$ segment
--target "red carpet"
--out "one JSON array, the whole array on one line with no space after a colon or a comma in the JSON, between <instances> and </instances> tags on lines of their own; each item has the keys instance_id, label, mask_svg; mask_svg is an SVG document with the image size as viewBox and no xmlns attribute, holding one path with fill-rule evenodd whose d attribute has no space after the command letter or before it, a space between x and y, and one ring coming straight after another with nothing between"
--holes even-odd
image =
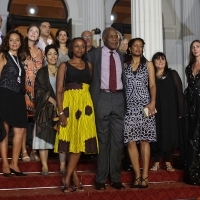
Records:
<instances>
[{"instance_id":1,"label":"red carpet","mask_svg":"<svg viewBox=\"0 0 200 200\"><path fill-rule=\"evenodd\" d=\"M126 189L122 191L117 191L109 186L109 179L105 191L96 191L93 186L94 182L96 165L95 159L81 160L78 166L79 175L85 190L84 192L75 192L66 194L62 192L61 181L62 176L59 172L59 164L57 156L49 159L49 167L50 175L45 177L40 175L41 166L40 162L24 162L20 161L20 169L24 172L28 173L28 177L4 177L1 173L0 178L0 199L5 200L52 200L60 200L64 199L73 200L145 200L166 200L195 199L200 196L200 187L188 185L183 182L184 178L184 172L181 170L177 170L172 173L166 172L163 161L161 164L162 169L156 172L149 172L149 189L130 189L130 183L132 182L133 176L132 172L128 172L122 171L121 181L126 185ZM173 161L174 167L175 165L177 156L174 156ZM0 170L2 163L0 160Z\"/></svg>"}]
</instances>

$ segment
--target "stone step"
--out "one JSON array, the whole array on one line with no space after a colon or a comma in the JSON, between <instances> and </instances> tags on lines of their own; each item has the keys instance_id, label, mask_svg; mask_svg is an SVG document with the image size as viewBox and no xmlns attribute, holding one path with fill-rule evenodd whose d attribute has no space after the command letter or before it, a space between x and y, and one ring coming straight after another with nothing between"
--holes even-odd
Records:
<instances>
[{"instance_id":1,"label":"stone step","mask_svg":"<svg viewBox=\"0 0 200 200\"><path fill-rule=\"evenodd\" d=\"M58 187L62 185L61 182L63 175L57 172L53 173L54 172L50 172L48 176L43 176L39 174L41 173L28 173L28 176L23 177L19 177L14 175L11 177L4 177L1 173L0 178L0 189L24 188L43 187ZM149 181L150 183L171 182L180 182L184 180L184 171L180 170L176 170L176 171L172 173L168 172L165 170L159 170L156 172L150 172L149 175ZM91 172L78 172L79 178L83 185L94 185L95 179L95 171ZM122 171L121 178L122 183L129 184L132 182L133 178L133 174L132 172L128 172ZM109 180L106 182L109 183Z\"/></svg>"},{"instance_id":2,"label":"stone step","mask_svg":"<svg viewBox=\"0 0 200 200\"><path fill-rule=\"evenodd\" d=\"M63 193L61 187L51 188L37 188L18 190L0 191L0 199L7 200L48 200L107 200L114 200L112 199L119 200L160 200L188 200L197 199L200 195L200 187L196 186L191 186L184 183L176 182L172 182L174 183L149 184L148 189L130 189L130 185L126 185L125 190L118 191L114 189L108 185L105 191L99 191L95 190L93 186L84 187L84 192Z\"/></svg>"}]
</instances>

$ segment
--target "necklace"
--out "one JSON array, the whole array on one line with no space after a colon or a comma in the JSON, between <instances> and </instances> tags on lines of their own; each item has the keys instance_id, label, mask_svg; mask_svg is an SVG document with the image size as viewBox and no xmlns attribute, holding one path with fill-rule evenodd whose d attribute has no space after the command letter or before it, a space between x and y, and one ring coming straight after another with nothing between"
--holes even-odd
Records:
<instances>
[{"instance_id":1,"label":"necklace","mask_svg":"<svg viewBox=\"0 0 200 200\"><path fill-rule=\"evenodd\" d=\"M19 70L19 72L17 80L18 83L21 83L21 76L22 70L17 56L16 59L14 57L10 51L7 53L9 53L12 59L17 66Z\"/></svg>"},{"instance_id":2,"label":"necklace","mask_svg":"<svg viewBox=\"0 0 200 200\"><path fill-rule=\"evenodd\" d=\"M49 67L48 68L49 71L52 75L53 76L55 77L57 73L57 67L56 67L53 69Z\"/></svg>"}]
</instances>

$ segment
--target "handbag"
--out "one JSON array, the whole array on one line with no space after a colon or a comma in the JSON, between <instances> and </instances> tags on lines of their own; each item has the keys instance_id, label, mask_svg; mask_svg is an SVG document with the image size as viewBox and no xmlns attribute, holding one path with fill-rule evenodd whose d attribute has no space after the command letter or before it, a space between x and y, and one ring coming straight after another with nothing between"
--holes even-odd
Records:
<instances>
[{"instance_id":1,"label":"handbag","mask_svg":"<svg viewBox=\"0 0 200 200\"><path fill-rule=\"evenodd\" d=\"M142 110L145 117L149 117L149 111L148 107L144 107L146 108L142 108L144 109ZM156 108L154 112L156 115L157 111Z\"/></svg>"}]
</instances>

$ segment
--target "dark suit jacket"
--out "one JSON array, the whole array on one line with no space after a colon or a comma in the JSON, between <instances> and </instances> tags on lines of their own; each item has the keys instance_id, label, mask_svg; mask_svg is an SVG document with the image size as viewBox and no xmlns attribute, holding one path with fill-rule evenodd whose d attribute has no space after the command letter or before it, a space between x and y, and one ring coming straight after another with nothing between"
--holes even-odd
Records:
<instances>
[{"instance_id":1,"label":"dark suit jacket","mask_svg":"<svg viewBox=\"0 0 200 200\"><path fill-rule=\"evenodd\" d=\"M100 94L101 80L101 67L102 51L102 47L100 47L95 49L94 49L89 52L88 51L87 58L89 62L91 62L93 67L92 78L90 87L90 91L92 98L94 106L94 109L96 109L96 108ZM120 57L122 69L122 76L123 88L125 88L125 82L124 67L124 59L122 54L118 51L117 52Z\"/></svg>"}]
</instances>

